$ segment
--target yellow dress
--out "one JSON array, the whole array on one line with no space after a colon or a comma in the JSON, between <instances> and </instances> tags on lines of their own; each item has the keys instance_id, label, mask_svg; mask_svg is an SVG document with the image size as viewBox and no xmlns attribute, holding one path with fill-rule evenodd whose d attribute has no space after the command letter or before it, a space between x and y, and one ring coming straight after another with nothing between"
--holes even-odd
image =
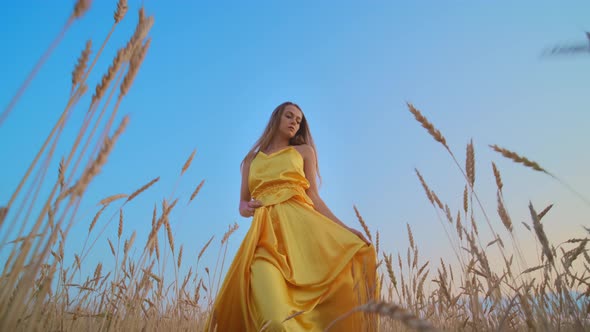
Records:
<instances>
[{"instance_id":1,"label":"yellow dress","mask_svg":"<svg viewBox=\"0 0 590 332\"><path fill-rule=\"evenodd\" d=\"M295 148L291 146L267 155L260 151L251 163L248 184L252 197L262 202L263 206L256 209L251 226L239 248L216 298L208 323L208 330L222 332L255 332L264 327L266 331L323 331L335 319L347 313L353 308L376 298L378 294L376 279L376 257L374 247L365 243L353 233L316 211L311 200L304 190L310 187L304 173L303 157ZM329 331L377 331L375 316L356 311L332 326Z\"/></svg>"}]
</instances>

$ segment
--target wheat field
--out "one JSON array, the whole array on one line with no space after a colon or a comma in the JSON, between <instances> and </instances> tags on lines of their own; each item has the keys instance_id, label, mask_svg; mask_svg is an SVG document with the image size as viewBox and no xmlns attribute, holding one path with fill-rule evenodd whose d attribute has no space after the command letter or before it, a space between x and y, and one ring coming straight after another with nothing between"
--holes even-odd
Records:
<instances>
[{"instance_id":1,"label":"wheat field","mask_svg":"<svg viewBox=\"0 0 590 332\"><path fill-rule=\"evenodd\" d=\"M119 0L114 12L113 26L96 52L92 40L86 43L72 72L72 91L61 114L7 202L0 202L1 257L7 257L0 273L0 326L7 331L162 331L201 331L215 297L222 271L227 262L228 240L237 229L237 224L231 225L221 239L218 253L212 252L213 235L200 250L194 264L183 261L183 244L174 241L172 213L179 204L189 204L197 199L205 181L199 181L189 197L170 197L154 204L149 235L144 239L138 238L134 230L128 238L124 236L126 206L159 181L159 176L129 194L116 193L99 201L94 217L80 216L78 209L89 185L101 171L129 122L127 115L115 125L121 102L130 90L150 46L150 30L155 20L141 7L138 11L138 23L125 45L121 45L108 69L94 67L119 23L127 17L127 1ZM406 225L409 246L394 253L382 252L379 241L386 241L388 235L370 231L370 221L365 221L360 211L354 207L359 224L375 245L379 259L380 301L365 304L355 309L380 315L381 331L434 330L499 331L578 331L590 329L590 258L586 248L590 229L557 246L543 229L543 219L549 218L552 206L528 206L530 219L518 226L513 222L504 200L502 175L494 161L485 172L493 173L497 187L496 202L482 203L475 188L475 149L472 141L466 146L464 161L451 149L444 136L418 108L408 102L407 109L427 132L448 154L464 178L461 207L451 208L430 188L423 174L416 168L416 185L424 188L426 205L430 203L456 257L441 257L439 261L422 261L410 224ZM491 145L491 149L501 156L570 187L536 162L503 147ZM56 147L65 126L79 127L75 141L61 143L71 146L70 152L60 160L58 170L50 169ZM74 223L88 225L88 234L81 251L68 258L64 249L72 238L67 235ZM525 227L538 246L538 262L525 261L522 253L524 244L514 236L515 227ZM40 67L51 54L51 46L0 116L0 129ZM59 42L65 32L91 8L91 0L78 0L55 43ZM108 244L111 262L88 267L87 259L98 241ZM90 72L105 71L93 89L90 105L80 105L79 101L88 91ZM76 107L87 111L83 123L68 123L69 116ZM189 151L186 162L180 166L179 183L193 162L195 151ZM217 263L216 267L198 266L204 255L211 255ZM52 189L47 196L36 195L43 184ZM112 240L103 235L108 226L118 236ZM481 227L494 236L491 242L480 235ZM487 211L484 206L497 206L496 211ZM490 264L491 259L499 260L502 264ZM573 192L588 204L587 198Z\"/></svg>"}]
</instances>

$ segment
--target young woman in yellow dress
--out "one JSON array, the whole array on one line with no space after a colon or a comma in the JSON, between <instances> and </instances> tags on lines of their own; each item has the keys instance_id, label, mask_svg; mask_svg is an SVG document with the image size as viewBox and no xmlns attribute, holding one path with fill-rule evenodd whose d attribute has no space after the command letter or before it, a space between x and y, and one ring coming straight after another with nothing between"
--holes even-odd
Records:
<instances>
[{"instance_id":1,"label":"young woman in yellow dress","mask_svg":"<svg viewBox=\"0 0 590 332\"><path fill-rule=\"evenodd\" d=\"M239 211L243 217L253 217L252 223L229 269L210 313L207 330L220 332L281 331L322 331L330 325L330 331L377 331L376 320L370 315L360 312L349 313L356 307L375 299L378 295L376 279L376 262L375 249L360 232L345 225L330 210L318 194L317 181L319 171L315 147L306 118L298 105L286 101L274 110L264 131L242 162L242 178Z\"/></svg>"}]
</instances>

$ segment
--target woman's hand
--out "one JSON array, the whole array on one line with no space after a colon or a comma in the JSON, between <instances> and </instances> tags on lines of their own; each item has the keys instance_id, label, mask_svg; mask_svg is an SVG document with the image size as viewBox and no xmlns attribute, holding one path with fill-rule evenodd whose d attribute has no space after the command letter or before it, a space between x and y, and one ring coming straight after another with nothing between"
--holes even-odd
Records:
<instances>
[{"instance_id":1,"label":"woman's hand","mask_svg":"<svg viewBox=\"0 0 590 332\"><path fill-rule=\"evenodd\" d=\"M252 199L253 200L247 201L240 201L239 211L241 216L248 218L253 216L256 208L260 207L263 205L260 201Z\"/></svg>"},{"instance_id":2,"label":"woman's hand","mask_svg":"<svg viewBox=\"0 0 590 332\"><path fill-rule=\"evenodd\" d=\"M371 242L368 240L366 238L363 233L352 228L349 228L349 229L352 233L356 235L368 245L371 245Z\"/></svg>"}]
</instances>

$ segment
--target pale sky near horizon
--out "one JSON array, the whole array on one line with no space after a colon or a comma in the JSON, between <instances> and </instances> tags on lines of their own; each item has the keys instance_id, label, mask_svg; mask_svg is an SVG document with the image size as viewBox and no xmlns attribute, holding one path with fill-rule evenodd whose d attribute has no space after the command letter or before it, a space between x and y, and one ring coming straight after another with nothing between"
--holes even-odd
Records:
<instances>
[{"instance_id":1,"label":"pale sky near horizon","mask_svg":"<svg viewBox=\"0 0 590 332\"><path fill-rule=\"evenodd\" d=\"M408 111L405 102L411 102L440 129L460 162L464 164L465 146L473 137L476 155L476 188L497 231L506 236L496 212L495 184L490 165L494 160L504 176L506 202L531 267L535 265L533 239L520 222L529 220L528 201L541 211L547 204L556 204L543 222L554 245L570 238L585 236L583 226L589 227L589 207L553 178L512 163L489 149L488 144L497 144L527 156L590 198L590 176L588 91L590 54L542 57L543 51L557 45L588 44L584 31L590 31L590 3L584 1L412 2L390 1L263 2L179 2L129 1L129 13L116 31L89 81L90 92L116 52L133 32L140 4L155 18L150 51L128 95L121 105L120 114L130 114L130 124L97 179L91 185L72 231L66 255L80 250L99 200L112 194L131 192L158 175L161 181L125 207L125 236L138 231L137 250L142 246L149 230L153 206L173 194L185 200L202 179L207 180L197 199L189 207L182 206L172 218L176 246L184 244L185 264L193 263L199 250L213 234L216 238L200 267L215 265L221 237L229 225L237 222L241 227L231 238L225 264L227 268L251 222L238 214L241 159L261 133L274 107L287 99L299 104L306 114L316 143L323 183L320 193L333 212L349 225L359 228L352 206L356 205L373 231L380 231L382 249L404 255L407 245L406 223L410 223L422 257L438 264L439 257L455 260L435 211L430 206L414 172L416 167L454 214L461 208L464 182L451 157L420 126ZM90 13L74 24L0 130L0 153L4 156L0 182L0 206L6 202L64 107L70 91L72 68L89 37L95 53L111 26L116 1L94 1ZM4 108L38 58L60 30L71 11L73 2L3 2L0 39L5 47L0 56L0 102ZM98 261L112 262L104 235L88 258L90 271ZM89 93L75 112L63 141L71 142L87 106ZM198 151L190 169L175 190L181 166L195 147ZM104 234L113 241L116 237L116 216ZM56 154L60 157L69 147L62 143ZM114 216L118 211L113 206L105 215ZM488 227L479 219L480 230Z\"/></svg>"}]
</instances>

